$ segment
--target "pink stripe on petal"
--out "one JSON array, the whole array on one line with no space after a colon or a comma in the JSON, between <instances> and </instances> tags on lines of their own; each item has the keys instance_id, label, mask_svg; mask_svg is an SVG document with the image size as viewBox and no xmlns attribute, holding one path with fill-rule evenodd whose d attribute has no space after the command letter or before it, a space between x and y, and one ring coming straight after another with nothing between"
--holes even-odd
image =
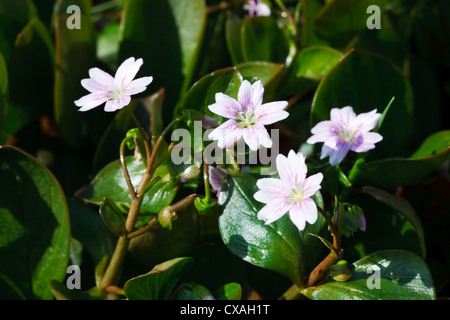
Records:
<instances>
[{"instance_id":1,"label":"pink stripe on petal","mask_svg":"<svg viewBox=\"0 0 450 320\"><path fill-rule=\"evenodd\" d=\"M344 127L350 124L356 117L356 115L351 106L350 106L345 107L340 109L336 108L331 109L330 113L330 117L331 121L339 124Z\"/></svg>"},{"instance_id":2,"label":"pink stripe on petal","mask_svg":"<svg viewBox=\"0 0 450 320\"><path fill-rule=\"evenodd\" d=\"M109 74L98 68L91 68L89 71L89 75L91 79L102 85L107 87L113 85L114 83L114 78Z\"/></svg>"},{"instance_id":3,"label":"pink stripe on petal","mask_svg":"<svg viewBox=\"0 0 450 320\"><path fill-rule=\"evenodd\" d=\"M132 81L127 87L125 93L127 95L132 95L140 93L146 90L148 85L153 81L153 77L149 76L151 77L143 77Z\"/></svg>"},{"instance_id":4,"label":"pink stripe on petal","mask_svg":"<svg viewBox=\"0 0 450 320\"><path fill-rule=\"evenodd\" d=\"M305 163L305 159L302 153L296 153L292 150L291 149L287 157L289 165L291 169L291 179L295 184L299 184L303 183L307 173L307 167Z\"/></svg>"},{"instance_id":5,"label":"pink stripe on petal","mask_svg":"<svg viewBox=\"0 0 450 320\"><path fill-rule=\"evenodd\" d=\"M215 95L216 103L208 106L208 109L212 112L226 118L232 119L236 119L237 114L243 110L241 105L235 99L228 96L222 93L218 93Z\"/></svg>"},{"instance_id":6,"label":"pink stripe on petal","mask_svg":"<svg viewBox=\"0 0 450 320\"><path fill-rule=\"evenodd\" d=\"M292 207L289 211L289 216L291 220L298 229L299 230L301 231L305 229L306 224L306 220L304 215L299 204L297 204L293 206Z\"/></svg>"},{"instance_id":7,"label":"pink stripe on petal","mask_svg":"<svg viewBox=\"0 0 450 320\"><path fill-rule=\"evenodd\" d=\"M252 95L251 84L248 80L244 80L241 85L238 92L238 101L243 107L245 109L251 105Z\"/></svg>"},{"instance_id":8,"label":"pink stripe on petal","mask_svg":"<svg viewBox=\"0 0 450 320\"><path fill-rule=\"evenodd\" d=\"M381 114L377 113L376 109L369 112L359 114L354 120L351 125L352 129L359 132L367 132L375 128L376 127L381 116Z\"/></svg>"},{"instance_id":9,"label":"pink stripe on petal","mask_svg":"<svg viewBox=\"0 0 450 320\"><path fill-rule=\"evenodd\" d=\"M99 83L94 80L89 78L90 79L85 79L81 80L81 84L84 88L92 93L104 93L106 96L108 87L105 85Z\"/></svg>"},{"instance_id":10,"label":"pink stripe on petal","mask_svg":"<svg viewBox=\"0 0 450 320\"><path fill-rule=\"evenodd\" d=\"M315 223L318 217L318 212L317 207L315 203L312 199L308 198L303 200L300 205L301 207L302 213L304 216L307 222L311 224Z\"/></svg>"},{"instance_id":11,"label":"pink stripe on petal","mask_svg":"<svg viewBox=\"0 0 450 320\"><path fill-rule=\"evenodd\" d=\"M323 174L321 173L317 173L306 178L303 184L303 198L308 198L312 196L320 189L321 189L321 183L323 179Z\"/></svg>"},{"instance_id":12,"label":"pink stripe on petal","mask_svg":"<svg viewBox=\"0 0 450 320\"><path fill-rule=\"evenodd\" d=\"M261 81L259 80L252 84L251 89L251 96L250 105L252 108L256 108L262 105L264 92L264 88Z\"/></svg>"},{"instance_id":13,"label":"pink stripe on petal","mask_svg":"<svg viewBox=\"0 0 450 320\"><path fill-rule=\"evenodd\" d=\"M284 108L288 105L287 101L280 101L274 102L266 103L255 109L255 113L259 116L258 122L264 125L269 125L282 120L286 119L289 115L288 111L284 111Z\"/></svg>"}]
</instances>

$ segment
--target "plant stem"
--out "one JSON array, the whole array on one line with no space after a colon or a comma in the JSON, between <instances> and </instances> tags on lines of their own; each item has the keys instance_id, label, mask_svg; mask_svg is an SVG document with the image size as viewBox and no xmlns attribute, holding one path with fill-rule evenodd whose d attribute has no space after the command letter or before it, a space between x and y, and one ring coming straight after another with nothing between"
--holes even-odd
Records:
<instances>
[{"instance_id":1,"label":"plant stem","mask_svg":"<svg viewBox=\"0 0 450 320\"><path fill-rule=\"evenodd\" d=\"M123 139L120 146L120 161L124 175L129 191L131 195L132 199L136 198L136 193L132 184L129 174L126 164L125 157L125 149L126 139Z\"/></svg>"},{"instance_id":2,"label":"plant stem","mask_svg":"<svg viewBox=\"0 0 450 320\"><path fill-rule=\"evenodd\" d=\"M129 112L138 129L139 130L143 140L146 151L147 165L149 162L149 161L151 153L151 146L149 140L148 141L147 136L146 132L143 128L140 123L131 109L128 109Z\"/></svg>"},{"instance_id":3,"label":"plant stem","mask_svg":"<svg viewBox=\"0 0 450 320\"><path fill-rule=\"evenodd\" d=\"M165 136L173 125L181 119L176 119L169 124L158 139L153 149L151 154L147 153L148 158L146 171L140 182L134 197L132 197L132 201L125 224L125 234L119 237L115 250L100 283L100 289L105 291L107 287L114 285L117 280L125 258L131 238L129 235L137 235L133 234L136 222L139 214L147 184L151 179L154 171L153 165L159 148L160 147ZM141 126L139 125L144 142L148 142ZM149 222L149 225L154 226L155 224ZM126 166L124 172L128 173ZM134 119L138 122L133 113ZM146 148L149 153L150 148Z\"/></svg>"}]
</instances>

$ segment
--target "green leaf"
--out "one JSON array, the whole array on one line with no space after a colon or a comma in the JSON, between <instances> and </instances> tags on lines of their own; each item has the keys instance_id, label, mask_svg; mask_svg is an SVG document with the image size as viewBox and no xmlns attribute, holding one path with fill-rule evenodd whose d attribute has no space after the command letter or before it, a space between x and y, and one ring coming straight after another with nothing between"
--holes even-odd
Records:
<instances>
[{"instance_id":1,"label":"green leaf","mask_svg":"<svg viewBox=\"0 0 450 320\"><path fill-rule=\"evenodd\" d=\"M156 266L148 273L143 275L138 276L127 281L124 286L124 291L127 298L131 300L168 300L171 296L173 291L178 283L189 273L194 259L187 257L180 257L167 261Z\"/></svg>"},{"instance_id":2,"label":"green leaf","mask_svg":"<svg viewBox=\"0 0 450 320\"><path fill-rule=\"evenodd\" d=\"M203 77L192 86L177 106L176 108L174 117L179 116L184 109L194 109L208 116L216 117L218 116L208 110L208 106L215 103L215 94L221 92L232 97L237 98L237 94L242 80L242 76L236 68L225 68L214 72Z\"/></svg>"},{"instance_id":3,"label":"green leaf","mask_svg":"<svg viewBox=\"0 0 450 320\"><path fill-rule=\"evenodd\" d=\"M247 17L244 18L241 29L241 44L242 54L245 61L264 61L280 63L285 63L287 57L289 53L289 41L286 35L278 26L274 18L270 17Z\"/></svg>"},{"instance_id":4,"label":"green leaf","mask_svg":"<svg viewBox=\"0 0 450 320\"><path fill-rule=\"evenodd\" d=\"M301 0L301 14L304 22L301 29L301 41L302 47L306 47L312 45L328 45L327 41L318 37L314 29L314 23L317 15L323 5L321 0Z\"/></svg>"},{"instance_id":5,"label":"green leaf","mask_svg":"<svg viewBox=\"0 0 450 320\"><path fill-rule=\"evenodd\" d=\"M448 150L450 147L450 130L446 130L437 132L429 136L411 156L411 158L419 158L431 156L436 154L444 150Z\"/></svg>"},{"instance_id":6,"label":"green leaf","mask_svg":"<svg viewBox=\"0 0 450 320\"><path fill-rule=\"evenodd\" d=\"M81 29L68 29L66 23L68 15L62 15L57 17L55 22L56 62L55 89L54 110L55 120L59 127L61 135L68 144L73 147L80 147L82 144L82 128L88 116L86 113L78 112L78 108L73 102L90 93L81 86L81 80L88 77L88 70L96 65L95 60L96 54L95 31L89 18L83 15L80 16Z\"/></svg>"},{"instance_id":7,"label":"green leaf","mask_svg":"<svg viewBox=\"0 0 450 320\"><path fill-rule=\"evenodd\" d=\"M213 296L214 296L216 300L241 300L242 294L242 289L240 284L238 283L232 282L234 283L229 283L222 286L218 288L213 292Z\"/></svg>"},{"instance_id":8,"label":"green leaf","mask_svg":"<svg viewBox=\"0 0 450 320\"><path fill-rule=\"evenodd\" d=\"M0 252L1 258L0 271L15 283L28 299L52 299L52 293L49 284L51 280L63 280L69 259L70 239L70 228L67 204L64 194L59 184L51 173L31 156L16 148L2 146L0 150L0 156L2 160L0 164L0 203L2 203L0 210Z\"/></svg>"},{"instance_id":9,"label":"green leaf","mask_svg":"<svg viewBox=\"0 0 450 320\"><path fill-rule=\"evenodd\" d=\"M241 44L241 35L242 19L234 13L230 12L227 17L225 28L225 34L228 50L233 64L236 65L245 61L242 53Z\"/></svg>"},{"instance_id":10,"label":"green leaf","mask_svg":"<svg viewBox=\"0 0 450 320\"><path fill-rule=\"evenodd\" d=\"M114 202L107 198L104 198L101 204L99 209L100 215L103 220L105 224L114 234L118 236L123 235L125 224L125 218L124 214L117 206Z\"/></svg>"},{"instance_id":11,"label":"green leaf","mask_svg":"<svg viewBox=\"0 0 450 320\"><path fill-rule=\"evenodd\" d=\"M154 76L153 88L165 88L167 97L165 114L165 122L172 121L168 117L172 114L171 109L191 84L197 61L206 22L206 6L203 0L193 0L189 1L175 0L150 1L146 0L126 0L124 8L121 28L119 58L123 60L131 56L143 58L142 74Z\"/></svg>"},{"instance_id":12,"label":"green leaf","mask_svg":"<svg viewBox=\"0 0 450 320\"><path fill-rule=\"evenodd\" d=\"M352 277L345 282L337 282L331 281L319 286L304 289L302 293L309 298L315 300L432 300L436 299L436 295L431 275L427 266L423 260L414 254L410 252L402 250L386 250L373 253L353 263Z\"/></svg>"},{"instance_id":13,"label":"green leaf","mask_svg":"<svg viewBox=\"0 0 450 320\"><path fill-rule=\"evenodd\" d=\"M4 0L0 0L0 50L6 62L8 63L17 36L24 26L33 18L38 16L37 10L32 0L18 0L14 1Z\"/></svg>"},{"instance_id":14,"label":"green leaf","mask_svg":"<svg viewBox=\"0 0 450 320\"><path fill-rule=\"evenodd\" d=\"M304 92L316 88L319 82L340 60L344 56L341 52L329 47L323 46L311 46L303 49L298 53L289 67L287 76L282 87L282 92L283 96L287 96Z\"/></svg>"},{"instance_id":15,"label":"green leaf","mask_svg":"<svg viewBox=\"0 0 450 320\"><path fill-rule=\"evenodd\" d=\"M311 121L313 125L320 121L329 120L331 108L342 108L346 106L352 106L356 114L368 112L376 108L380 113L395 95L395 100L388 113L379 132L384 138L370 154L378 157L395 156L402 156L410 154L413 141L412 136L414 132L413 105L413 99L411 87L407 79L396 66L382 57L366 52L351 50L322 80L315 94L312 107Z\"/></svg>"},{"instance_id":16,"label":"green leaf","mask_svg":"<svg viewBox=\"0 0 450 320\"><path fill-rule=\"evenodd\" d=\"M131 204L131 196L124 176L122 167L119 161L114 161L103 168L95 177L88 186L78 192L78 197L90 203L101 205L104 198L108 198L120 206L123 205L128 208ZM146 193L140 211L156 214L171 203L177 191L178 179L171 177L170 164L161 164L155 171L154 176L159 176L161 179L152 185ZM142 161L135 160L134 156L126 156L125 160L129 173L132 184L136 188L140 182L146 170Z\"/></svg>"},{"instance_id":17,"label":"green leaf","mask_svg":"<svg viewBox=\"0 0 450 320\"><path fill-rule=\"evenodd\" d=\"M362 185L370 185L381 188L390 189L416 182L423 178L437 169L437 168L450 159L450 147L433 155L420 158L391 158L365 163L362 167L358 179L358 183Z\"/></svg>"},{"instance_id":18,"label":"green leaf","mask_svg":"<svg viewBox=\"0 0 450 320\"><path fill-rule=\"evenodd\" d=\"M397 210L405 216L407 220L411 222L415 229L419 237L422 250L423 258L425 258L426 254L425 237L423 227L420 219L417 215L414 209L410 203L405 199L401 197L391 194L383 190L378 189L370 186L362 187L364 191L379 201L380 201Z\"/></svg>"},{"instance_id":19,"label":"green leaf","mask_svg":"<svg viewBox=\"0 0 450 320\"><path fill-rule=\"evenodd\" d=\"M221 208L221 214L219 218L219 226L222 238L226 246L237 256L250 263L282 274L301 287L307 267L309 267L307 263L311 261L317 253L318 240L313 237L308 233L319 234L323 226L324 220L320 215L315 224L311 225L307 224L306 228L300 232L287 215L267 226L262 220L258 220L257 213L264 206L252 197L257 190L255 176L248 174L240 174L227 178L227 183L223 187L221 196L226 199ZM315 196L315 201L320 207L324 206L319 192Z\"/></svg>"}]
</instances>

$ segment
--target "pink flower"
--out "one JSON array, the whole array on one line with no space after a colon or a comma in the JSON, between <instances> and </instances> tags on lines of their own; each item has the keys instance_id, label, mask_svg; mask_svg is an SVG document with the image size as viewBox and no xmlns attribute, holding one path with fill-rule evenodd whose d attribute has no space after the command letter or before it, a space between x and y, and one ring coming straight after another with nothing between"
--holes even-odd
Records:
<instances>
[{"instance_id":1,"label":"pink flower","mask_svg":"<svg viewBox=\"0 0 450 320\"><path fill-rule=\"evenodd\" d=\"M289 217L299 230L303 230L307 222L311 224L315 223L318 216L318 212L316 204L311 198L320 188L323 177L322 173L318 173L306 178L307 172L307 168L304 156L300 153L296 154L292 149L286 157L280 154L276 159L277 170L281 179L273 178L265 178L257 180L257 186L260 190L254 194L254 198L258 201L266 204L258 213L257 218L264 221L267 225L281 218L285 213L289 212Z\"/></svg>"},{"instance_id":2,"label":"pink flower","mask_svg":"<svg viewBox=\"0 0 450 320\"><path fill-rule=\"evenodd\" d=\"M119 67L114 77L98 68L91 68L89 71L90 78L81 80L81 85L91 93L74 102L76 106L81 107L78 111L87 111L101 105L106 102L104 110L110 112L118 110L129 104L131 100L131 96L145 91L147 86L152 82L153 77L144 77L133 80L143 63L143 59L136 59L132 57L123 62Z\"/></svg>"},{"instance_id":3,"label":"pink flower","mask_svg":"<svg viewBox=\"0 0 450 320\"><path fill-rule=\"evenodd\" d=\"M271 15L271 11L268 5L264 3L259 0L248 0L247 4L244 5L244 9L248 11L250 17L259 16L269 16Z\"/></svg>"},{"instance_id":4,"label":"pink flower","mask_svg":"<svg viewBox=\"0 0 450 320\"><path fill-rule=\"evenodd\" d=\"M313 134L306 142L312 144L319 142L324 142L321 153L321 160L329 155L329 161L332 166L339 164L350 150L358 153L365 152L374 148L376 143L382 140L382 136L375 132L368 132L376 127L381 116L376 109L367 113L355 114L352 107L348 106L341 109L333 108L330 114L331 121L323 121L314 126L311 131Z\"/></svg>"},{"instance_id":5,"label":"pink flower","mask_svg":"<svg viewBox=\"0 0 450 320\"><path fill-rule=\"evenodd\" d=\"M222 93L215 94L216 103L209 106L209 110L214 113L223 117L230 119L212 131L208 137L212 140L217 140L219 148L226 148L233 145L242 138L251 150L256 151L261 145L267 148L272 147L272 141L265 127L265 126L287 118L289 114L283 110L287 105L287 101L270 102L263 104L263 99L264 89L260 79L251 85L249 81L244 80L239 89L237 100Z\"/></svg>"}]
</instances>

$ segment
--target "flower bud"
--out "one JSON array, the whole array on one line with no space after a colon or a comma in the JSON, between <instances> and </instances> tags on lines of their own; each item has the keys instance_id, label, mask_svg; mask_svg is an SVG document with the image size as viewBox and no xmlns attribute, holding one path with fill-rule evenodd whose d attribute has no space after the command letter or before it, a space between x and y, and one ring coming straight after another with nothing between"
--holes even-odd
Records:
<instances>
[{"instance_id":1,"label":"flower bud","mask_svg":"<svg viewBox=\"0 0 450 320\"><path fill-rule=\"evenodd\" d=\"M166 229L171 230L172 228L172 221L176 219L177 217L176 213L168 208L165 208L159 212L158 215L158 220L162 227Z\"/></svg>"},{"instance_id":2,"label":"flower bud","mask_svg":"<svg viewBox=\"0 0 450 320\"><path fill-rule=\"evenodd\" d=\"M352 274L348 266L348 262L344 260L342 260L337 263L329 268L328 273L335 281L342 282L346 281L351 278Z\"/></svg>"}]
</instances>

